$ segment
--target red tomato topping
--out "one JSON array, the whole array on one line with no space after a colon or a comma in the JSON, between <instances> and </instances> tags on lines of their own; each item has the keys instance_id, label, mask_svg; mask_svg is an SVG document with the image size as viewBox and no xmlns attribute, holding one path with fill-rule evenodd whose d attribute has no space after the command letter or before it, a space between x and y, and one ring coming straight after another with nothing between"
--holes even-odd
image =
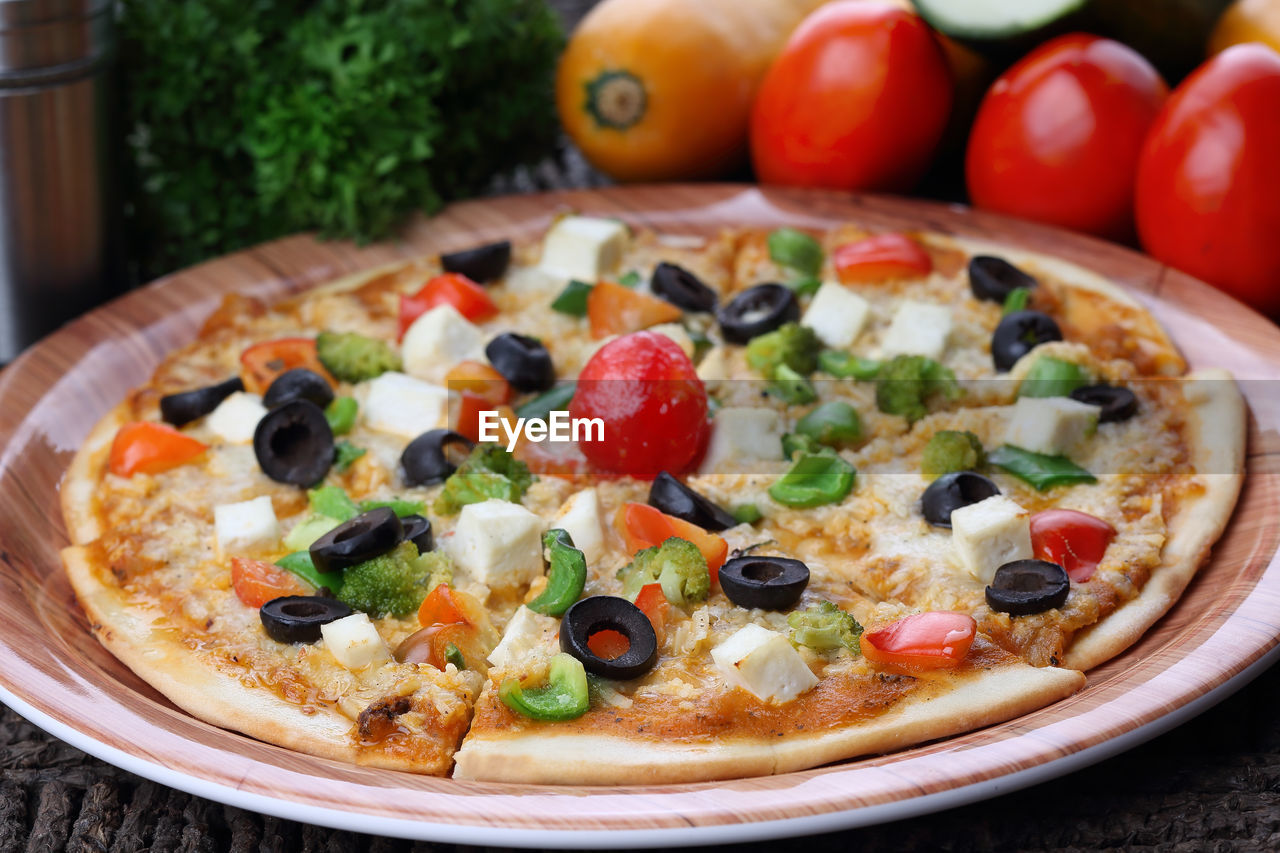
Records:
<instances>
[{"instance_id":1,"label":"red tomato topping","mask_svg":"<svg viewBox=\"0 0 1280 853\"><path fill-rule=\"evenodd\" d=\"M976 634L976 622L969 614L947 611L935 611L911 615L862 635L860 643L863 655L874 663L915 670L955 667L965 658Z\"/></svg>"},{"instance_id":2,"label":"red tomato topping","mask_svg":"<svg viewBox=\"0 0 1280 853\"><path fill-rule=\"evenodd\" d=\"M691 361L672 339L654 332L637 332L612 341L600 349L582 369L569 409L572 418L600 418L603 422L603 441L582 441L581 450L592 464L603 471L651 479L664 470L676 475L686 469L700 452L709 426L707 419L707 395Z\"/></svg>"},{"instance_id":3,"label":"red tomato topping","mask_svg":"<svg viewBox=\"0 0 1280 853\"><path fill-rule=\"evenodd\" d=\"M609 629L604 629L589 636L587 642L588 649L599 657L609 660L619 657L630 648L630 643L625 635L617 631Z\"/></svg>"},{"instance_id":4,"label":"red tomato topping","mask_svg":"<svg viewBox=\"0 0 1280 853\"><path fill-rule=\"evenodd\" d=\"M561 476L567 477L588 474L591 469L587 459L576 442L562 442L558 443L522 441L517 444L514 454L516 458L525 463L533 474Z\"/></svg>"},{"instance_id":5,"label":"red tomato topping","mask_svg":"<svg viewBox=\"0 0 1280 853\"><path fill-rule=\"evenodd\" d=\"M441 583L437 585L424 599L418 612L419 623L424 627L439 624L471 623L464 612L464 605L450 585Z\"/></svg>"},{"instance_id":6,"label":"red tomato topping","mask_svg":"<svg viewBox=\"0 0 1280 853\"><path fill-rule=\"evenodd\" d=\"M665 596L659 583L653 583L643 586L638 594L634 603L648 618L653 626L659 645L663 642L666 622L670 615L671 607Z\"/></svg>"},{"instance_id":7,"label":"red tomato topping","mask_svg":"<svg viewBox=\"0 0 1280 853\"><path fill-rule=\"evenodd\" d=\"M1261 44L1242 44L1230 48L1203 64L1175 90L1147 135L1138 169L1136 193L1137 224L1143 248L1160 261L1209 282L1274 319L1280 314L1280 139L1280 54Z\"/></svg>"},{"instance_id":8,"label":"red tomato topping","mask_svg":"<svg viewBox=\"0 0 1280 853\"><path fill-rule=\"evenodd\" d=\"M182 465L200 455L207 449L207 445L165 424L147 421L127 423L121 426L114 439L110 450L108 466L111 473L123 477L129 477L138 472L154 474Z\"/></svg>"},{"instance_id":9,"label":"red tomato topping","mask_svg":"<svg viewBox=\"0 0 1280 853\"><path fill-rule=\"evenodd\" d=\"M889 4L847 1L823 4L797 27L762 80L751 115L750 144L755 173L761 183L822 187L834 189L903 191L911 188L928 167L951 113L953 87L947 61L930 28L917 15Z\"/></svg>"},{"instance_id":10,"label":"red tomato topping","mask_svg":"<svg viewBox=\"0 0 1280 853\"><path fill-rule=\"evenodd\" d=\"M1044 43L1003 74L987 92L972 127L966 157L967 186L975 206L1114 238L1131 236L1134 186L1142 143L1168 93L1160 75L1140 53L1119 42L1084 34L1069 34Z\"/></svg>"},{"instance_id":11,"label":"red tomato topping","mask_svg":"<svg viewBox=\"0 0 1280 853\"><path fill-rule=\"evenodd\" d=\"M835 251L833 257L840 282L855 283L927 276L933 268L932 259L918 243L905 235L890 232L839 246Z\"/></svg>"},{"instance_id":12,"label":"red tomato topping","mask_svg":"<svg viewBox=\"0 0 1280 853\"><path fill-rule=\"evenodd\" d=\"M446 387L451 391L469 393L495 404L507 403L512 395L512 387L498 371L490 366L476 361L463 361L451 368L445 376Z\"/></svg>"},{"instance_id":13,"label":"red tomato topping","mask_svg":"<svg viewBox=\"0 0 1280 853\"><path fill-rule=\"evenodd\" d=\"M323 376L332 386L338 383L318 359L315 340L311 338L295 337L261 342L245 349L240 356L242 368L241 376L248 392L262 394L280 374L295 368L305 368Z\"/></svg>"},{"instance_id":14,"label":"red tomato topping","mask_svg":"<svg viewBox=\"0 0 1280 853\"><path fill-rule=\"evenodd\" d=\"M1061 565L1072 581L1079 583L1086 581L1092 576L1116 533L1115 528L1106 521L1086 513L1067 509L1051 509L1032 514L1030 521L1031 537L1034 557Z\"/></svg>"},{"instance_id":15,"label":"red tomato topping","mask_svg":"<svg viewBox=\"0 0 1280 853\"><path fill-rule=\"evenodd\" d=\"M400 297L399 339L403 337L408 328L424 313L442 304L450 304L465 318L474 322L481 322L494 316L500 311L482 287L460 273L444 273L431 279L414 295Z\"/></svg>"},{"instance_id":16,"label":"red tomato topping","mask_svg":"<svg viewBox=\"0 0 1280 853\"><path fill-rule=\"evenodd\" d=\"M594 286L588 296L587 308L590 331L593 338L600 339L613 335L634 332L659 324L679 321L683 315L681 309L666 301L611 282L603 281Z\"/></svg>"},{"instance_id":17,"label":"red tomato topping","mask_svg":"<svg viewBox=\"0 0 1280 853\"><path fill-rule=\"evenodd\" d=\"M498 412L498 419L508 421L513 428L517 419L513 411L508 405L497 405L489 400L470 392L463 392L457 400L453 429L473 442L480 442L480 417L482 412ZM495 439L505 447L508 440L507 434L501 425L496 423L490 418L491 427L488 432L490 441Z\"/></svg>"},{"instance_id":18,"label":"red tomato topping","mask_svg":"<svg viewBox=\"0 0 1280 853\"><path fill-rule=\"evenodd\" d=\"M313 590L297 576L286 570L269 562L233 556L231 563L232 586L238 598L248 607L259 608L269 601L284 596L309 595Z\"/></svg>"},{"instance_id":19,"label":"red tomato topping","mask_svg":"<svg viewBox=\"0 0 1280 853\"><path fill-rule=\"evenodd\" d=\"M615 525L623 536L628 552L633 555L640 550L658 545L670 538L680 538L692 542L699 550L707 561L713 585L718 581L718 571L727 558L728 548L726 540L691 523L666 514L651 506L627 501L619 510L615 519Z\"/></svg>"}]
</instances>

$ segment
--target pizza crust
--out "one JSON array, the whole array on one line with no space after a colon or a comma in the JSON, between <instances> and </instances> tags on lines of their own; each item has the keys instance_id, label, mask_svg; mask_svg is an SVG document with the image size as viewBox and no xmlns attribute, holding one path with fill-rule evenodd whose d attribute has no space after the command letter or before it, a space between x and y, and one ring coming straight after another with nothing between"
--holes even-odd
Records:
<instances>
[{"instance_id":1,"label":"pizza crust","mask_svg":"<svg viewBox=\"0 0 1280 853\"><path fill-rule=\"evenodd\" d=\"M456 756L454 778L544 784L620 785L692 782L789 772L860 756L883 753L998 723L1045 706L1076 692L1085 682L1085 675L1073 670L1019 664L971 672L946 681L944 688L929 696L910 699L870 722L823 733L756 740L738 739L708 744L644 741L615 736L557 732L550 725L518 738L501 732L471 730Z\"/></svg>"},{"instance_id":2,"label":"pizza crust","mask_svg":"<svg viewBox=\"0 0 1280 853\"><path fill-rule=\"evenodd\" d=\"M1206 490L1197 500L1185 502L1167 524L1169 532L1159 564L1139 595L1094 625L1078 633L1064 655L1063 665L1083 670L1094 668L1133 645L1175 602L1208 556L1212 545L1220 538L1233 512L1244 478L1246 439L1246 416L1244 400L1229 371L1209 369L1188 374L1184 391L1190 405L1187 420L1187 438L1191 451L1191 460Z\"/></svg>"}]
</instances>

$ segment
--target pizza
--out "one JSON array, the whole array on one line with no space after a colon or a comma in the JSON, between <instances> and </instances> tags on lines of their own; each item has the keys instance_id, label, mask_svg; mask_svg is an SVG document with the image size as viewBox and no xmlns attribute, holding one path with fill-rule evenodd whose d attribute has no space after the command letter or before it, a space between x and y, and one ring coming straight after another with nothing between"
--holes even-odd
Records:
<instances>
[{"instance_id":1,"label":"pizza","mask_svg":"<svg viewBox=\"0 0 1280 853\"><path fill-rule=\"evenodd\" d=\"M559 784L685 782L779 773L911 746L1017 717L1077 692L1090 670L1130 646L1173 605L1227 524L1242 483L1246 415L1233 379L1222 370L1191 372L1154 317L1116 285L1054 258L932 233L871 233L854 223L824 230L735 228L708 237L633 228L619 221L566 213L535 243L491 243L363 272L270 305L250 295L230 295L199 332L92 429L62 482L66 572L100 642L175 704L203 720L297 751L376 767L464 779Z\"/></svg>"}]
</instances>

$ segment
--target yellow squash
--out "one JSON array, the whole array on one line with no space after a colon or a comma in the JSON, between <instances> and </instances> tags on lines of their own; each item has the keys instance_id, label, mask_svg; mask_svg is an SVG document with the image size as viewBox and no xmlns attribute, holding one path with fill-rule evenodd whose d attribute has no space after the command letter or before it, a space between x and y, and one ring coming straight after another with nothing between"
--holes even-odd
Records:
<instances>
[{"instance_id":1,"label":"yellow squash","mask_svg":"<svg viewBox=\"0 0 1280 853\"><path fill-rule=\"evenodd\" d=\"M604 0L585 17L570 40L559 65L556 89L557 106L564 128L593 165L618 180L679 180L721 176L745 163L750 108L760 80L794 28L825 0Z\"/></svg>"},{"instance_id":2,"label":"yellow squash","mask_svg":"<svg viewBox=\"0 0 1280 853\"><path fill-rule=\"evenodd\" d=\"M1214 55L1233 45L1248 42L1261 42L1280 52L1280 0L1236 0L1220 18L1209 40L1208 53Z\"/></svg>"}]
</instances>

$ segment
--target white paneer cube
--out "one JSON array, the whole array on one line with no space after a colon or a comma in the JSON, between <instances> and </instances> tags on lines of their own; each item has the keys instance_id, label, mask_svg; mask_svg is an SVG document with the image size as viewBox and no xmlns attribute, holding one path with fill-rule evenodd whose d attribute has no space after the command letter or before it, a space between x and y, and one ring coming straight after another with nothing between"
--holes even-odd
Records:
<instances>
[{"instance_id":1,"label":"white paneer cube","mask_svg":"<svg viewBox=\"0 0 1280 853\"><path fill-rule=\"evenodd\" d=\"M449 370L461 361L468 360L487 362L484 351L486 341L483 333L449 304L442 304L424 313L406 330L401 346L401 354L405 372L413 376L433 382L441 382Z\"/></svg>"},{"instance_id":2,"label":"white paneer cube","mask_svg":"<svg viewBox=\"0 0 1280 853\"><path fill-rule=\"evenodd\" d=\"M536 613L522 604L515 612L505 628L501 641L488 655L489 662L495 667L504 668L523 659L530 651L542 645L550 645L550 640L556 636L560 621L552 617Z\"/></svg>"},{"instance_id":3,"label":"white paneer cube","mask_svg":"<svg viewBox=\"0 0 1280 853\"><path fill-rule=\"evenodd\" d=\"M1102 408L1065 397L1050 397L1044 398L1020 397L1015 404L1012 417L1006 428L1005 442L1032 452L1053 455L1067 454L1095 433Z\"/></svg>"},{"instance_id":4,"label":"white paneer cube","mask_svg":"<svg viewBox=\"0 0 1280 853\"><path fill-rule=\"evenodd\" d=\"M618 267L628 242L628 230L624 224L616 220L568 215L558 221L548 230L544 240L539 268L552 275L594 283Z\"/></svg>"},{"instance_id":5,"label":"white paneer cube","mask_svg":"<svg viewBox=\"0 0 1280 853\"><path fill-rule=\"evenodd\" d=\"M953 322L950 309L944 306L910 300L906 300L900 305L894 315L882 341L881 348L883 357L890 358L900 355L918 355L927 357L936 361L941 359L951 334Z\"/></svg>"},{"instance_id":6,"label":"white paneer cube","mask_svg":"<svg viewBox=\"0 0 1280 853\"><path fill-rule=\"evenodd\" d=\"M728 684L745 689L762 700L780 704L791 701L817 684L818 680L795 649L784 635L753 623L744 626L711 651L714 662Z\"/></svg>"},{"instance_id":7,"label":"white paneer cube","mask_svg":"<svg viewBox=\"0 0 1280 853\"><path fill-rule=\"evenodd\" d=\"M568 533L574 544L584 555L589 564L598 561L604 554L604 529L601 518L601 509L597 493L594 488L588 488L575 493L566 501L553 521L550 527L563 529Z\"/></svg>"},{"instance_id":8,"label":"white paneer cube","mask_svg":"<svg viewBox=\"0 0 1280 853\"><path fill-rule=\"evenodd\" d=\"M223 400L208 417L206 422L209 429L225 442L235 444L244 444L252 441L258 423L268 410L262 405L260 396L236 391Z\"/></svg>"},{"instance_id":9,"label":"white paneer cube","mask_svg":"<svg viewBox=\"0 0 1280 853\"><path fill-rule=\"evenodd\" d=\"M495 590L510 590L526 587L543 572L541 534L545 524L541 518L520 505L500 500L489 500L463 506L449 548L451 557L471 581L481 583Z\"/></svg>"},{"instance_id":10,"label":"white paneer cube","mask_svg":"<svg viewBox=\"0 0 1280 853\"><path fill-rule=\"evenodd\" d=\"M697 376L704 382L718 382L728 379L728 366L725 347L717 345L708 350L696 367Z\"/></svg>"},{"instance_id":11,"label":"white paneer cube","mask_svg":"<svg viewBox=\"0 0 1280 853\"><path fill-rule=\"evenodd\" d=\"M695 344L687 331L680 323L667 323L650 327L647 331L653 332L664 335L676 343L684 352L686 356L692 359L695 351Z\"/></svg>"},{"instance_id":12,"label":"white paneer cube","mask_svg":"<svg viewBox=\"0 0 1280 853\"><path fill-rule=\"evenodd\" d=\"M953 549L961 565L976 579L984 584L989 584L998 568L1003 564L1017 560L1033 558L1030 534L1030 513L1012 500L1002 495L996 495L973 504L953 510L951 514Z\"/></svg>"},{"instance_id":13,"label":"white paneer cube","mask_svg":"<svg viewBox=\"0 0 1280 853\"><path fill-rule=\"evenodd\" d=\"M216 542L220 553L225 556L273 547L279 542L281 531L270 497L265 495L250 500L232 504L217 505L214 509Z\"/></svg>"},{"instance_id":14,"label":"white paneer cube","mask_svg":"<svg viewBox=\"0 0 1280 853\"><path fill-rule=\"evenodd\" d=\"M321 626L321 633L326 647L342 666L353 671L362 670L374 663L389 659L391 652L366 613L358 612Z\"/></svg>"},{"instance_id":15,"label":"white paneer cube","mask_svg":"<svg viewBox=\"0 0 1280 853\"><path fill-rule=\"evenodd\" d=\"M412 439L429 430L443 426L447 417L449 398L447 389L398 372L386 372L367 383L361 408L363 420L371 429Z\"/></svg>"},{"instance_id":16,"label":"white paneer cube","mask_svg":"<svg viewBox=\"0 0 1280 853\"><path fill-rule=\"evenodd\" d=\"M823 283L815 294L801 321L802 325L811 328L822 343L830 348L845 349L852 345L861 333L867 320L870 306L866 300L838 282L827 281Z\"/></svg>"},{"instance_id":17,"label":"white paneer cube","mask_svg":"<svg viewBox=\"0 0 1280 853\"><path fill-rule=\"evenodd\" d=\"M713 419L712 432L698 473L740 473L749 471L761 462L783 460L781 440L784 430L782 417L776 410L744 407L725 407L718 411Z\"/></svg>"}]
</instances>

